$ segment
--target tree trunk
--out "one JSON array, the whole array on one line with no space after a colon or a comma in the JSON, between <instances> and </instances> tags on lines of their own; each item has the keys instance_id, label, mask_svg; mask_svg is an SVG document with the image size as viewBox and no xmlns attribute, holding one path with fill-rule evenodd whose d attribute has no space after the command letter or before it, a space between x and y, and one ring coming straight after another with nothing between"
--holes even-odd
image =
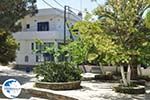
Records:
<instances>
[{"instance_id":1,"label":"tree trunk","mask_svg":"<svg viewBox=\"0 0 150 100\"><path fill-rule=\"evenodd\" d=\"M141 65L138 65L138 71L140 76L142 76L142 74Z\"/></svg>"},{"instance_id":2,"label":"tree trunk","mask_svg":"<svg viewBox=\"0 0 150 100\"><path fill-rule=\"evenodd\" d=\"M135 65L131 65L131 80L136 80L138 75L137 66Z\"/></svg>"},{"instance_id":3,"label":"tree trunk","mask_svg":"<svg viewBox=\"0 0 150 100\"><path fill-rule=\"evenodd\" d=\"M124 68L125 67L121 66L121 73L123 84L123 85L128 86L128 85L125 75Z\"/></svg>"},{"instance_id":4,"label":"tree trunk","mask_svg":"<svg viewBox=\"0 0 150 100\"><path fill-rule=\"evenodd\" d=\"M83 68L85 74L87 72L85 66L84 62L82 65L82 69Z\"/></svg>"},{"instance_id":5,"label":"tree trunk","mask_svg":"<svg viewBox=\"0 0 150 100\"><path fill-rule=\"evenodd\" d=\"M101 63L99 63L99 66L102 74L104 75L105 73L103 67Z\"/></svg>"},{"instance_id":6,"label":"tree trunk","mask_svg":"<svg viewBox=\"0 0 150 100\"><path fill-rule=\"evenodd\" d=\"M137 65L138 67L137 60L137 56L133 55L132 54L130 63L131 71L131 80L136 80L138 75Z\"/></svg>"},{"instance_id":7,"label":"tree trunk","mask_svg":"<svg viewBox=\"0 0 150 100\"><path fill-rule=\"evenodd\" d=\"M130 65L128 65L127 76L127 82L130 86L131 74L131 69Z\"/></svg>"}]
</instances>

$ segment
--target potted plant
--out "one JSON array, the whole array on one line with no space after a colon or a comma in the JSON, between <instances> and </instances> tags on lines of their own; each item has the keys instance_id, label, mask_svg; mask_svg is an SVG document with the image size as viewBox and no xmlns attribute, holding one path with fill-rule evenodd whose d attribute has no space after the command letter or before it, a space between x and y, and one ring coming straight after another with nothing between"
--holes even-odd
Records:
<instances>
[{"instance_id":1,"label":"potted plant","mask_svg":"<svg viewBox=\"0 0 150 100\"><path fill-rule=\"evenodd\" d=\"M35 86L39 88L51 89L56 90L65 90L76 89L80 88L81 78L81 71L77 65L75 62L74 64L71 60L70 61L68 56L67 58L65 52L68 51L61 46L57 47L54 45L50 46L52 47L45 46L43 42L39 40L37 40L37 44L44 48L41 50L40 51L40 53L52 54L54 57L54 61L44 61L42 62L34 68L34 72L39 80L39 81L35 83ZM59 58L63 55L64 56L64 60L60 60ZM37 50L35 51L39 51L39 50Z\"/></svg>"},{"instance_id":2,"label":"potted plant","mask_svg":"<svg viewBox=\"0 0 150 100\"><path fill-rule=\"evenodd\" d=\"M81 76L81 70L73 64L68 62L57 62L59 63L51 62L45 62L41 64L36 67L35 67L34 71L36 74L36 76L39 80L39 77L42 77L42 79L41 79L37 82L35 84L36 87L41 88L56 90L62 90L79 89L80 87L81 80L80 82Z\"/></svg>"}]
</instances>

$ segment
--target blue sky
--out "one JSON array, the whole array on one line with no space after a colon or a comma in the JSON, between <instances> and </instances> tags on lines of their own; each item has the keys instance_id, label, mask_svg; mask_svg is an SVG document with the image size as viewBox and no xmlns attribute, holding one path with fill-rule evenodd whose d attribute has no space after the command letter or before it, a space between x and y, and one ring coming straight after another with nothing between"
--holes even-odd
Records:
<instances>
[{"instance_id":1,"label":"blue sky","mask_svg":"<svg viewBox=\"0 0 150 100\"><path fill-rule=\"evenodd\" d=\"M94 2L91 2L91 0L56 0L63 5L68 5L74 8L81 10L81 8L83 12L85 8L86 9L88 9L86 10L91 11L96 7L97 7L98 4ZM42 0L37 0L37 5L38 9L47 8L51 8L49 6L45 4ZM64 9L58 5L58 4L53 1L55 0L44 0L56 8L57 8ZM100 4L104 4L104 0L98 0L99 5Z\"/></svg>"}]
</instances>

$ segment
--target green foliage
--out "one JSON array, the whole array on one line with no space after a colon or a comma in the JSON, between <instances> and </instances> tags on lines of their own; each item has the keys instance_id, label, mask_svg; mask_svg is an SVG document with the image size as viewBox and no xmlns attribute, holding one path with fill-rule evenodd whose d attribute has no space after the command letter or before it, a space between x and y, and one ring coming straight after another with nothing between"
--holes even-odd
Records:
<instances>
[{"instance_id":1,"label":"green foliage","mask_svg":"<svg viewBox=\"0 0 150 100\"><path fill-rule=\"evenodd\" d=\"M44 77L44 79L40 81L49 82L64 82L73 81L77 81L81 79L81 70L73 65L73 64L65 62L61 62L57 63L53 62L47 62L43 63L39 65L36 67L35 67L34 71L36 74L38 78L39 76Z\"/></svg>"},{"instance_id":2,"label":"green foliage","mask_svg":"<svg viewBox=\"0 0 150 100\"><path fill-rule=\"evenodd\" d=\"M7 64L9 62L14 61L16 56L15 57L16 48L17 50L17 45L14 39L10 33L2 31L1 29L0 31L0 55L1 53L0 58L0 63L3 64Z\"/></svg>"},{"instance_id":3,"label":"green foliage","mask_svg":"<svg viewBox=\"0 0 150 100\"><path fill-rule=\"evenodd\" d=\"M144 19L145 26L150 29L150 11L148 11Z\"/></svg>"},{"instance_id":4,"label":"green foliage","mask_svg":"<svg viewBox=\"0 0 150 100\"><path fill-rule=\"evenodd\" d=\"M14 38L13 38L11 33L17 31L21 28L18 20L19 20L25 16L29 14L34 14L36 10L36 6L35 4L36 0L0 0L0 55L0 63L4 64L8 64L7 63L15 60L15 52L17 48L17 44L15 42Z\"/></svg>"},{"instance_id":5,"label":"green foliage","mask_svg":"<svg viewBox=\"0 0 150 100\"><path fill-rule=\"evenodd\" d=\"M87 14L85 15L84 20L88 21L92 18L92 14L87 11L85 13Z\"/></svg>"},{"instance_id":6,"label":"green foliage","mask_svg":"<svg viewBox=\"0 0 150 100\"><path fill-rule=\"evenodd\" d=\"M66 54L65 56L70 57L71 58L71 62L75 63L76 64L81 64L87 60L88 59L86 59L89 47L88 46L84 44L82 40L77 40L77 41L69 43L69 44L62 47L62 51L67 53Z\"/></svg>"},{"instance_id":7,"label":"green foliage","mask_svg":"<svg viewBox=\"0 0 150 100\"><path fill-rule=\"evenodd\" d=\"M78 23L73 27L77 30L79 30L80 34L80 40L76 40L80 43L84 44L84 47L88 47L86 55L81 55L87 60L93 62L98 62L110 64L120 65L122 66L127 65L131 66L131 79L135 79L137 76L137 65L142 64L150 65L150 16L149 12L146 14L146 11L147 11L150 6L150 0L107 0L106 4L104 5L99 5L95 10L95 15L98 16L98 20L92 23L93 22L83 21ZM75 49L74 47L74 51L81 51L81 50L77 48ZM91 16L93 16L87 14L87 18L86 19ZM79 47L83 49L81 46ZM83 59L79 59L82 60L83 62ZM145 13L146 17L144 15Z\"/></svg>"},{"instance_id":8,"label":"green foliage","mask_svg":"<svg viewBox=\"0 0 150 100\"><path fill-rule=\"evenodd\" d=\"M149 12L146 17L146 18L143 19L143 15L149 6L150 2L149 0L126 0L127 1L121 0L117 1L113 0L108 0L106 4L107 5L104 5L98 6L96 10L95 9L95 14L99 16L99 21L100 21L102 26L102 30L107 34L113 37L113 41L116 45L120 45L122 48L123 49L122 54L124 54L129 57L127 62L126 63L133 65L133 64L136 66L138 64L146 62L149 63L150 54L149 47L150 49L149 40L150 42L149 34L150 36L149 27Z\"/></svg>"},{"instance_id":9,"label":"green foliage","mask_svg":"<svg viewBox=\"0 0 150 100\"><path fill-rule=\"evenodd\" d=\"M0 0L0 13L1 11L0 16L0 28L4 29L8 31L17 31L20 26L17 25L16 22L25 16L29 14L34 14L36 10L36 4L35 6L36 0Z\"/></svg>"},{"instance_id":10,"label":"green foliage","mask_svg":"<svg viewBox=\"0 0 150 100\"><path fill-rule=\"evenodd\" d=\"M93 22L83 21L75 24L74 29L78 29L80 33L80 34L79 38L75 41L70 43L66 46L65 45L66 51L67 49L70 56L71 54L72 61L78 63L76 64L80 64L86 61L90 62L94 62L98 64L99 62L103 63L114 64L122 62L122 63L127 62L128 62L129 58L129 56L124 51L124 50L121 45L117 45L113 40L113 37L110 36L104 33L102 29L102 25L98 22Z\"/></svg>"},{"instance_id":11,"label":"green foliage","mask_svg":"<svg viewBox=\"0 0 150 100\"><path fill-rule=\"evenodd\" d=\"M149 21L149 13L147 13L147 15L143 20L143 15L149 6L150 2L149 0L125 0L127 1L121 0L117 1L113 0L108 0L105 5L100 5L95 9L95 13L98 17L99 15L97 22L91 22L85 21L79 22L73 27L78 30L79 30L80 34L80 41L76 41L81 42L88 47L86 57L89 61L95 60L106 63L111 64L124 64L124 63L128 64L135 65L143 63L146 64L150 63L150 42L149 34L150 36Z\"/></svg>"}]
</instances>

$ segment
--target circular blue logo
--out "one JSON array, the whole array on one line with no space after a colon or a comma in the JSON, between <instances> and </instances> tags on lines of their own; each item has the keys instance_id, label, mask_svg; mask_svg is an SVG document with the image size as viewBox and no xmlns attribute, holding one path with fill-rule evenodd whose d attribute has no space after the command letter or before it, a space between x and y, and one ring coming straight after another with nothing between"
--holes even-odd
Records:
<instances>
[{"instance_id":1,"label":"circular blue logo","mask_svg":"<svg viewBox=\"0 0 150 100\"><path fill-rule=\"evenodd\" d=\"M9 79L5 81L2 86L2 91L5 96L9 98L14 98L18 97L21 92L21 86L19 82L15 79Z\"/></svg>"}]
</instances>

